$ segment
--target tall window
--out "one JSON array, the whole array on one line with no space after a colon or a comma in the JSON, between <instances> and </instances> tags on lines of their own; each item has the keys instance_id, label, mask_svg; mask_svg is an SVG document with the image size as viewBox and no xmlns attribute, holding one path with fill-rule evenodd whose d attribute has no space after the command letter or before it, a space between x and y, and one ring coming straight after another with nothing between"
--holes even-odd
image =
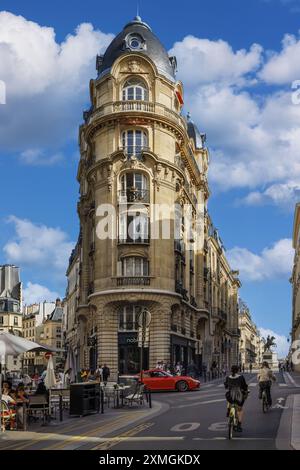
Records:
<instances>
[{"instance_id":1,"label":"tall window","mask_svg":"<svg viewBox=\"0 0 300 470\"><path fill-rule=\"evenodd\" d=\"M136 101L148 101L148 91L146 86L140 79L136 78L130 78L125 84L123 90L122 99L125 101L135 100Z\"/></svg>"},{"instance_id":2,"label":"tall window","mask_svg":"<svg viewBox=\"0 0 300 470\"><path fill-rule=\"evenodd\" d=\"M18 323L18 317L14 317L14 326L18 326L19 321Z\"/></svg>"},{"instance_id":3,"label":"tall window","mask_svg":"<svg viewBox=\"0 0 300 470\"><path fill-rule=\"evenodd\" d=\"M119 241L122 243L144 243L149 241L149 221L148 214L142 212L135 214L130 213L132 212L122 212L119 217Z\"/></svg>"},{"instance_id":4,"label":"tall window","mask_svg":"<svg viewBox=\"0 0 300 470\"><path fill-rule=\"evenodd\" d=\"M120 197L121 195L123 201L132 203L136 202L140 202L149 203L149 192L148 188L147 179L142 173L135 173L131 172L126 174L122 176L121 181L121 192Z\"/></svg>"},{"instance_id":5,"label":"tall window","mask_svg":"<svg viewBox=\"0 0 300 470\"><path fill-rule=\"evenodd\" d=\"M136 331L138 328L137 319L138 321L138 316L141 312L143 307L139 306L129 305L125 306L120 310L119 315L119 330L128 331Z\"/></svg>"},{"instance_id":6,"label":"tall window","mask_svg":"<svg viewBox=\"0 0 300 470\"><path fill-rule=\"evenodd\" d=\"M122 260L122 276L127 277L139 277L148 276L149 274L149 263L147 259L146 258L138 257L127 257Z\"/></svg>"},{"instance_id":7,"label":"tall window","mask_svg":"<svg viewBox=\"0 0 300 470\"><path fill-rule=\"evenodd\" d=\"M0 325L3 325L4 324L4 320L2 316L0 318Z\"/></svg>"},{"instance_id":8,"label":"tall window","mask_svg":"<svg viewBox=\"0 0 300 470\"><path fill-rule=\"evenodd\" d=\"M123 132L122 137L122 143L124 151L126 152L128 156L140 156L143 149L148 148L148 139L146 131L136 130L128 130Z\"/></svg>"}]
</instances>

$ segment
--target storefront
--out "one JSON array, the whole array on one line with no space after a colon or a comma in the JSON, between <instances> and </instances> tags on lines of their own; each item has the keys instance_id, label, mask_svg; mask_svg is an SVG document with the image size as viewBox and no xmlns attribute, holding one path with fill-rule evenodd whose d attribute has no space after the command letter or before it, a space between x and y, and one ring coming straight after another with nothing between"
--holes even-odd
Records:
<instances>
[{"instance_id":1,"label":"storefront","mask_svg":"<svg viewBox=\"0 0 300 470\"><path fill-rule=\"evenodd\" d=\"M136 374L140 372L140 349L138 346L138 335L135 331L131 333L119 333L118 339L119 359L119 375L128 374ZM148 348L144 348L143 357L143 369L146 370L149 368L149 352Z\"/></svg>"},{"instance_id":2,"label":"storefront","mask_svg":"<svg viewBox=\"0 0 300 470\"><path fill-rule=\"evenodd\" d=\"M174 366L178 363L181 363L185 368L189 365L194 362L195 364L196 352L196 345L195 341L191 341L187 339L175 335L171 335L171 361Z\"/></svg>"}]
</instances>

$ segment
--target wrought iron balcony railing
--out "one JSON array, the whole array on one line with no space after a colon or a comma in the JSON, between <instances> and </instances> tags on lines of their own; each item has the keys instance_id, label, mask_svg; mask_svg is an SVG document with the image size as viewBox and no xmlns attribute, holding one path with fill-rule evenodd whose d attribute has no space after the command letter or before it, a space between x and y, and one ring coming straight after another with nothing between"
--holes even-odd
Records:
<instances>
[{"instance_id":1,"label":"wrought iron balcony railing","mask_svg":"<svg viewBox=\"0 0 300 470\"><path fill-rule=\"evenodd\" d=\"M129 188L131 189L123 190L119 191L118 196L119 204L136 203L140 203L149 204L150 202L150 191L148 190L143 190L135 188Z\"/></svg>"},{"instance_id":2,"label":"wrought iron balcony railing","mask_svg":"<svg viewBox=\"0 0 300 470\"><path fill-rule=\"evenodd\" d=\"M134 238L129 237L125 238L119 237L118 242L120 244L125 244L138 245L145 244L149 245L150 243L150 237L132 237Z\"/></svg>"},{"instance_id":3,"label":"wrought iron balcony railing","mask_svg":"<svg viewBox=\"0 0 300 470\"><path fill-rule=\"evenodd\" d=\"M123 286L133 286L131 285L138 286L140 285L145 286L149 286L151 282L150 277L146 277L144 276L142 277L136 276L132 277L123 277L117 278L117 285L118 287Z\"/></svg>"}]
</instances>

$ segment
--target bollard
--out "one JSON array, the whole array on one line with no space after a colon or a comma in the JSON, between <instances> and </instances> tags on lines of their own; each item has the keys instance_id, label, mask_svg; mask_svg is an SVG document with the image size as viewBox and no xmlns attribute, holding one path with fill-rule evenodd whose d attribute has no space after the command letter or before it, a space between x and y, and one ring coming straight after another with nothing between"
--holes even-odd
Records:
<instances>
[{"instance_id":1,"label":"bollard","mask_svg":"<svg viewBox=\"0 0 300 470\"><path fill-rule=\"evenodd\" d=\"M152 391L148 390L149 402L149 408L152 408L152 399L151 392Z\"/></svg>"},{"instance_id":2,"label":"bollard","mask_svg":"<svg viewBox=\"0 0 300 470\"><path fill-rule=\"evenodd\" d=\"M60 422L64 421L63 420L63 399L62 394L60 394L59 399L59 410Z\"/></svg>"},{"instance_id":3,"label":"bollard","mask_svg":"<svg viewBox=\"0 0 300 470\"><path fill-rule=\"evenodd\" d=\"M101 386L100 393L101 409L101 414L104 414L104 392L102 387Z\"/></svg>"}]
</instances>

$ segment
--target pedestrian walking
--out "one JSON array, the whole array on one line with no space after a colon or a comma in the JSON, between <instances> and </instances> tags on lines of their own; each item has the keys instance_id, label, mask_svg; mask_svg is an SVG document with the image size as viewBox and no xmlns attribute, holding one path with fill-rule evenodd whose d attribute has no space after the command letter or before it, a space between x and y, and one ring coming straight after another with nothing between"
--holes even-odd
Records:
<instances>
[{"instance_id":1,"label":"pedestrian walking","mask_svg":"<svg viewBox=\"0 0 300 470\"><path fill-rule=\"evenodd\" d=\"M109 368L105 363L102 370L102 375L104 384L106 385L110 376L110 370Z\"/></svg>"},{"instance_id":2,"label":"pedestrian walking","mask_svg":"<svg viewBox=\"0 0 300 470\"><path fill-rule=\"evenodd\" d=\"M253 367L252 363L250 363L249 370L250 368L250 373L252 373Z\"/></svg>"}]
</instances>

